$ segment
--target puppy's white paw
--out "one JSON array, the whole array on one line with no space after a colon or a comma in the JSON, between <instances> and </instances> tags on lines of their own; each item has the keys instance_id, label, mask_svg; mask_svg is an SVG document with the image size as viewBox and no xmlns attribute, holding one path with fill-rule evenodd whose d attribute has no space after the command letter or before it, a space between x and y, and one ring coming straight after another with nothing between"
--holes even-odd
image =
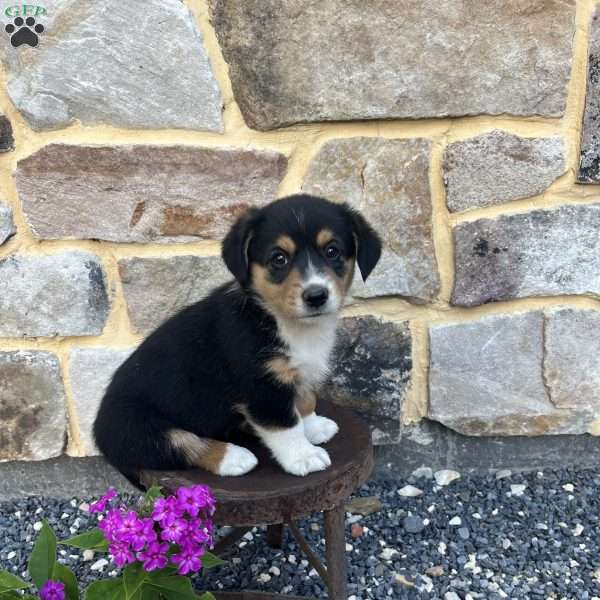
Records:
<instances>
[{"instance_id":1,"label":"puppy's white paw","mask_svg":"<svg viewBox=\"0 0 600 600\"><path fill-rule=\"evenodd\" d=\"M331 461L327 452L322 448L307 444L296 451L291 459L285 462L281 462L283 469L288 473L299 476L304 476L310 473L324 470L331 465Z\"/></svg>"},{"instance_id":2,"label":"puppy's white paw","mask_svg":"<svg viewBox=\"0 0 600 600\"><path fill-rule=\"evenodd\" d=\"M327 442L335 436L339 430L338 426L333 420L312 413L303 419L305 435L312 444L322 444Z\"/></svg>"},{"instance_id":3,"label":"puppy's white paw","mask_svg":"<svg viewBox=\"0 0 600 600\"><path fill-rule=\"evenodd\" d=\"M252 470L257 465L258 461L255 455L250 451L245 448L232 444L228 443L225 454L218 468L218 474L224 476L240 476L245 474Z\"/></svg>"}]
</instances>

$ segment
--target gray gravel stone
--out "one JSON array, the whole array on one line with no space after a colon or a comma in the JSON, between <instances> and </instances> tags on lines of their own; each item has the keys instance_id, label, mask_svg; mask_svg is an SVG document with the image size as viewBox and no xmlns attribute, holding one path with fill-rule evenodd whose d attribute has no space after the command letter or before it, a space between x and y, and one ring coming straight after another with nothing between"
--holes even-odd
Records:
<instances>
[{"instance_id":1,"label":"gray gravel stone","mask_svg":"<svg viewBox=\"0 0 600 600\"><path fill-rule=\"evenodd\" d=\"M419 533L425 528L425 524L421 518L416 516L408 516L404 518L403 523L404 530L408 533L413 533L411 534Z\"/></svg>"},{"instance_id":2,"label":"gray gravel stone","mask_svg":"<svg viewBox=\"0 0 600 600\"><path fill-rule=\"evenodd\" d=\"M416 303L430 302L439 292L439 279L433 244L431 214L432 210L429 177L431 142L422 139L404 140L390 140L371 138L350 138L329 141L321 149L310 165L303 184L303 190L335 201L346 202L361 211L383 238L384 246L382 258L364 285L358 271L350 294L359 297L367 297L389 295L401 295Z\"/></svg>"},{"instance_id":3,"label":"gray gravel stone","mask_svg":"<svg viewBox=\"0 0 600 600\"><path fill-rule=\"evenodd\" d=\"M136 257L119 260L119 269L130 319L134 328L138 333L146 334L153 330L167 318L186 306L198 301L207 295L215 287L233 278L219 256L202 257L198 256L177 256L166 258Z\"/></svg>"},{"instance_id":4,"label":"gray gravel stone","mask_svg":"<svg viewBox=\"0 0 600 600\"><path fill-rule=\"evenodd\" d=\"M515 298L564 294L587 294L600 295L600 235L600 204L567 205L556 208L463 223L454 228L455 262L456 270L454 291L451 300L453 305L474 306L490 302Z\"/></svg>"},{"instance_id":5,"label":"gray gravel stone","mask_svg":"<svg viewBox=\"0 0 600 600\"><path fill-rule=\"evenodd\" d=\"M430 396L429 417L465 435L538 435L550 433L581 433L590 417L585 411L559 409L553 404L548 394L542 375L544 315L541 311L488 317L467 323L434 326L430 328L430 356L429 388Z\"/></svg>"},{"instance_id":6,"label":"gray gravel stone","mask_svg":"<svg viewBox=\"0 0 600 600\"><path fill-rule=\"evenodd\" d=\"M566 170L564 142L561 138L523 138L503 131L495 130L485 134L450 144L446 149L443 166L448 208L453 212L498 204L512 200L529 197L541 193Z\"/></svg>"},{"instance_id":7,"label":"gray gravel stone","mask_svg":"<svg viewBox=\"0 0 600 600\"><path fill-rule=\"evenodd\" d=\"M7 204L0 202L0 246L16 233L16 229L14 224L12 210Z\"/></svg>"},{"instance_id":8,"label":"gray gravel stone","mask_svg":"<svg viewBox=\"0 0 600 600\"><path fill-rule=\"evenodd\" d=\"M53 144L18 162L16 177L17 188L28 220L35 236L44 239L79 238L126 242L184 242L207 238L222 238L237 216L251 206L261 205L275 199L278 186L285 173L287 161L283 155L269 151L181 146L108 146L102 147Z\"/></svg>"},{"instance_id":9,"label":"gray gravel stone","mask_svg":"<svg viewBox=\"0 0 600 600\"><path fill-rule=\"evenodd\" d=\"M92 348L72 348L69 355L69 375L71 388L74 400L83 448L87 456L97 455L99 452L93 440L92 427L102 397L115 371L131 353L134 349Z\"/></svg>"},{"instance_id":10,"label":"gray gravel stone","mask_svg":"<svg viewBox=\"0 0 600 600\"><path fill-rule=\"evenodd\" d=\"M43 21L45 28L41 42L37 48L20 48L18 52L9 44L9 35L3 35L1 40L5 63L8 68L8 92L13 102L34 129L48 129L64 127L76 119L85 124L102 124L133 128L178 128L223 131L222 100L199 32L188 8L178 0L148 0L142 4L113 0L96 0L93 5L65 0L47 0L44 5L47 11ZM10 20L4 15L2 26Z\"/></svg>"},{"instance_id":11,"label":"gray gravel stone","mask_svg":"<svg viewBox=\"0 0 600 600\"><path fill-rule=\"evenodd\" d=\"M574 30L575 0L543 0L526 6L509 0L490 3L427 0L417 3L327 1L313 2L262 0L211 0L212 19L229 70L235 97L249 126L266 130L299 122L339 120L437 117L480 114L500 114L560 116L564 113Z\"/></svg>"},{"instance_id":12,"label":"gray gravel stone","mask_svg":"<svg viewBox=\"0 0 600 600\"><path fill-rule=\"evenodd\" d=\"M39 256L12 255L0 261L0 336L15 337L42 337L96 335L102 332L109 310L105 278L100 260L95 255L78 251L66 251L61 253Z\"/></svg>"},{"instance_id":13,"label":"gray gravel stone","mask_svg":"<svg viewBox=\"0 0 600 600\"><path fill-rule=\"evenodd\" d=\"M400 431L400 418L402 402L411 382L412 367L410 330L407 323L391 323L382 321L370 316L364 317L350 317L342 319L338 332L338 340L334 356L331 379L324 388L323 392L335 402L350 406L361 413L371 425L374 443L387 443L397 441Z\"/></svg>"},{"instance_id":14,"label":"gray gravel stone","mask_svg":"<svg viewBox=\"0 0 600 600\"><path fill-rule=\"evenodd\" d=\"M13 352L0 352L0 420L2 424L0 428L0 462L12 460L45 460L60 455L65 447L66 433L66 412L65 397L60 366L57 358L53 353L37 351L15 351Z\"/></svg>"}]
</instances>

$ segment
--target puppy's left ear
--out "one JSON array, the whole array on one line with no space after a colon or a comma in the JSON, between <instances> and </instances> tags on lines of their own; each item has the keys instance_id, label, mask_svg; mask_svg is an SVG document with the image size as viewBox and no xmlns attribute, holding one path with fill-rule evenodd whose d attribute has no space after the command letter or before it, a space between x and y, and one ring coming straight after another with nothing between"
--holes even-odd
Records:
<instances>
[{"instance_id":1,"label":"puppy's left ear","mask_svg":"<svg viewBox=\"0 0 600 600\"><path fill-rule=\"evenodd\" d=\"M251 208L238 219L229 231L224 240L222 246L222 257L227 267L242 287L247 285L250 278L248 252L253 233L254 228L258 219L259 209Z\"/></svg>"},{"instance_id":2,"label":"puppy's left ear","mask_svg":"<svg viewBox=\"0 0 600 600\"><path fill-rule=\"evenodd\" d=\"M345 210L349 213L352 223L353 233L356 249L356 260L364 282L368 277L376 265L380 258L382 250L382 243L379 236L360 213L344 203Z\"/></svg>"}]
</instances>

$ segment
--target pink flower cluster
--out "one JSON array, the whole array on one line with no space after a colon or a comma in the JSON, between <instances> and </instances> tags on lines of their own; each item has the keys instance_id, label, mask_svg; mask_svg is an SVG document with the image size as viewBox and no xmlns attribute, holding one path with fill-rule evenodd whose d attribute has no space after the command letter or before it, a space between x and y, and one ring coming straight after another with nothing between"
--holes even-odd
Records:
<instances>
[{"instance_id":1,"label":"pink flower cluster","mask_svg":"<svg viewBox=\"0 0 600 600\"><path fill-rule=\"evenodd\" d=\"M109 544L109 551L116 565L121 567L136 561L142 561L144 570L151 571L164 568L169 561L178 567L178 572L183 575L201 570L202 564L202 557L207 548L213 548L213 526L211 518L215 510L215 501L208 487L201 485L196 486L179 488L175 495L155 500L151 517L143 517L134 511L123 508L110 508L98 525ZM109 502L117 496L115 491L110 489L99 501L90 505L90 512L105 512Z\"/></svg>"}]
</instances>

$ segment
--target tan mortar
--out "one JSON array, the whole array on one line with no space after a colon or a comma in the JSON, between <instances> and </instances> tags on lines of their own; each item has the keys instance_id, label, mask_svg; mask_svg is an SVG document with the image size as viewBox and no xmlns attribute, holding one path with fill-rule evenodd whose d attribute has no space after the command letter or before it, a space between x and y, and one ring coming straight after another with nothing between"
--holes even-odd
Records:
<instances>
[{"instance_id":1,"label":"tan mortar","mask_svg":"<svg viewBox=\"0 0 600 600\"><path fill-rule=\"evenodd\" d=\"M585 94L589 24L596 0L578 0L572 66L565 116L561 118L493 117L487 116L440 119L340 122L299 125L269 132L253 131L246 126L233 96L228 70L209 19L207 0L184 0L202 33L206 50L223 97L225 130L223 134L177 130L130 130L105 126L84 127L79 122L59 131L33 132L10 101L6 91L6 73L0 69L0 111L8 116L13 126L16 150L0 156L0 196L12 207L18 232L0 250L0 258L13 253L41 255L72 249L86 250L101 257L107 278L112 310L101 336L42 338L29 339L0 338L0 351L22 349L52 351L59 357L65 382L69 420L69 456L84 456L84 451L68 373L69 350L74 347L98 347L125 348L139 343L141 339L131 328L117 266L119 258L134 256L216 255L220 244L208 241L173 245L116 243L78 240L40 241L33 236L20 205L12 175L18 161L51 143L110 145L125 144L154 144L249 148L279 151L289 159L288 170L278 190L279 197L299 191L311 160L327 140L359 136L390 138L427 138L433 142L430 177L432 194L434 243L441 283L440 295L431 305L415 306L399 298L381 298L362 301L345 309L345 315L371 314L392 322L409 321L412 335L413 380L411 389L404 401L402 418L405 423L417 421L427 413L428 327L434 323L469 321L487 315L548 308L565 304L600 310L600 300L579 296L558 296L515 300L466 309L448 305L454 279L452 226L464 221L528 211L532 209L597 200L600 188L596 186L578 186L575 179L578 162L580 133ZM447 212L441 168L443 153L448 143L478 135L496 127L524 137L562 136L566 141L568 171L539 196L453 215ZM589 428L591 433L600 435L600 419Z\"/></svg>"}]
</instances>

